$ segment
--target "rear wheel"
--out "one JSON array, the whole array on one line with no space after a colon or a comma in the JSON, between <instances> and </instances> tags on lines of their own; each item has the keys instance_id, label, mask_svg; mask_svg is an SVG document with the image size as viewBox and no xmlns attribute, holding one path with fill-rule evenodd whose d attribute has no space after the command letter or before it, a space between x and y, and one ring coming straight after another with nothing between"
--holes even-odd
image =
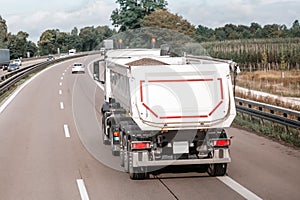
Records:
<instances>
[{"instance_id":1,"label":"rear wheel","mask_svg":"<svg viewBox=\"0 0 300 200\"><path fill-rule=\"evenodd\" d=\"M126 163L128 167L127 167L129 175L132 180L142 180L149 177L149 176L145 169L140 167L138 167L134 168L130 162L130 160L132 160L128 154L127 155L127 159L123 159L127 161L127 163Z\"/></svg>"},{"instance_id":2,"label":"rear wheel","mask_svg":"<svg viewBox=\"0 0 300 200\"><path fill-rule=\"evenodd\" d=\"M227 165L226 163L222 163L220 164L211 164L208 166L208 170L207 171L210 176L224 176L226 173L227 169Z\"/></svg>"},{"instance_id":3,"label":"rear wheel","mask_svg":"<svg viewBox=\"0 0 300 200\"><path fill-rule=\"evenodd\" d=\"M109 139L105 134L105 131L103 127L102 130L102 140L103 144L108 145L110 144ZM104 127L104 125L101 126Z\"/></svg>"}]
</instances>

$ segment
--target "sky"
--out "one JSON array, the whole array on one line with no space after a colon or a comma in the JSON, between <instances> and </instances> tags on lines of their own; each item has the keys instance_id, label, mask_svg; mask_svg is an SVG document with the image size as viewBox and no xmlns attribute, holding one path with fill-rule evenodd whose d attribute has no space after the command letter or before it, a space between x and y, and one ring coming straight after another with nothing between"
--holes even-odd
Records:
<instances>
[{"instance_id":1,"label":"sky","mask_svg":"<svg viewBox=\"0 0 300 200\"><path fill-rule=\"evenodd\" d=\"M107 25L113 28L110 18L111 12L118 7L115 0L51 0L47 1L37 0L0 0L0 14L5 21L8 27L8 31L16 35L18 31L23 31L29 33L29 40L36 42L44 31L50 29L58 29L63 32L70 32L75 26L79 29L88 26L102 26ZM300 20L300 0L167 0L168 4L167 8L171 12L179 15L186 19L195 26L202 25L212 28L220 27L230 23L238 25L240 24L250 26L251 22L256 22L262 25L271 24L284 24L289 28L296 19Z\"/></svg>"}]
</instances>

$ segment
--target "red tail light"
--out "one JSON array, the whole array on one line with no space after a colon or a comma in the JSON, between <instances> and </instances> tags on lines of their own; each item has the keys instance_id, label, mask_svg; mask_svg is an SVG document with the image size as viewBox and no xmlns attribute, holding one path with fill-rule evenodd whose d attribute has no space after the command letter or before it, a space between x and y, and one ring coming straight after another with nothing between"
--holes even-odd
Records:
<instances>
[{"instance_id":1,"label":"red tail light","mask_svg":"<svg viewBox=\"0 0 300 200\"><path fill-rule=\"evenodd\" d=\"M118 132L114 132L113 136L115 137L119 137L120 135L120 133Z\"/></svg>"},{"instance_id":2,"label":"red tail light","mask_svg":"<svg viewBox=\"0 0 300 200\"><path fill-rule=\"evenodd\" d=\"M211 142L211 145L215 147L226 147L230 145L231 144L231 140L229 139L220 139L216 140L212 140Z\"/></svg>"},{"instance_id":3,"label":"red tail light","mask_svg":"<svg viewBox=\"0 0 300 200\"><path fill-rule=\"evenodd\" d=\"M137 150L146 149L150 149L151 147L151 146L150 142L135 142L131 144L132 151L133 150Z\"/></svg>"}]
</instances>

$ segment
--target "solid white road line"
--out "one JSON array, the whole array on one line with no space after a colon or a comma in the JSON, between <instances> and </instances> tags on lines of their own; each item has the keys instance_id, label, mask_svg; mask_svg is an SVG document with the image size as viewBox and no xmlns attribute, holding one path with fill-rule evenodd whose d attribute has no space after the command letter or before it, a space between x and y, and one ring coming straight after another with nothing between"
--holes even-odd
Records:
<instances>
[{"instance_id":1,"label":"solid white road line","mask_svg":"<svg viewBox=\"0 0 300 200\"><path fill-rule=\"evenodd\" d=\"M49 70L53 67L54 67L59 64L56 64L52 66L48 68L47 68L36 74L28 80L18 88L15 91L0 107L0 115L5 109L14 99L20 92L22 90L37 77L43 73Z\"/></svg>"},{"instance_id":2,"label":"solid white road line","mask_svg":"<svg viewBox=\"0 0 300 200\"><path fill-rule=\"evenodd\" d=\"M93 77L93 73L91 72L90 67L94 62L91 62L88 66L88 71L89 75L93 80L94 78ZM94 81L101 90L104 91L104 86L99 82L98 81Z\"/></svg>"},{"instance_id":3,"label":"solid white road line","mask_svg":"<svg viewBox=\"0 0 300 200\"><path fill-rule=\"evenodd\" d=\"M62 90L59 90L59 95L62 95Z\"/></svg>"},{"instance_id":4,"label":"solid white road line","mask_svg":"<svg viewBox=\"0 0 300 200\"><path fill-rule=\"evenodd\" d=\"M82 200L89 200L89 198L84 182L82 179L77 179L77 184L80 194Z\"/></svg>"},{"instance_id":5,"label":"solid white road line","mask_svg":"<svg viewBox=\"0 0 300 200\"><path fill-rule=\"evenodd\" d=\"M66 138L70 138L70 134L69 130L68 125L65 124L64 126L64 130L65 136Z\"/></svg>"},{"instance_id":6,"label":"solid white road line","mask_svg":"<svg viewBox=\"0 0 300 200\"><path fill-rule=\"evenodd\" d=\"M225 176L221 177L217 177L217 179L218 179L225 184L238 193L245 198L249 200L262 200L262 198L261 198L241 185L229 177L228 176Z\"/></svg>"},{"instance_id":7,"label":"solid white road line","mask_svg":"<svg viewBox=\"0 0 300 200\"><path fill-rule=\"evenodd\" d=\"M64 106L63 102L60 102L60 109L63 110L64 108Z\"/></svg>"}]
</instances>

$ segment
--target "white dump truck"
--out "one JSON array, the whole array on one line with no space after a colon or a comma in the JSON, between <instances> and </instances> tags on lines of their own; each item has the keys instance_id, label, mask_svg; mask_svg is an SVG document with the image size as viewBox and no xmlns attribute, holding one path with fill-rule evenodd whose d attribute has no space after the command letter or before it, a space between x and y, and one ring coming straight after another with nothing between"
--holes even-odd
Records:
<instances>
[{"instance_id":1,"label":"white dump truck","mask_svg":"<svg viewBox=\"0 0 300 200\"><path fill-rule=\"evenodd\" d=\"M230 71L231 63L207 58L201 58L185 56L181 57L172 57L157 49L124 49L122 50L111 50L106 53L106 57L99 66L104 74L100 80L105 86L105 102L101 109L103 115L102 122L102 129L103 143L110 145L113 155L120 155L122 165L129 174L131 179L145 179L150 174L160 173L159 171L168 166L180 167L187 166L204 169L212 176L222 176L226 174L227 164L231 161L229 150L231 140L223 129L230 126L236 115Z\"/></svg>"}]
</instances>

